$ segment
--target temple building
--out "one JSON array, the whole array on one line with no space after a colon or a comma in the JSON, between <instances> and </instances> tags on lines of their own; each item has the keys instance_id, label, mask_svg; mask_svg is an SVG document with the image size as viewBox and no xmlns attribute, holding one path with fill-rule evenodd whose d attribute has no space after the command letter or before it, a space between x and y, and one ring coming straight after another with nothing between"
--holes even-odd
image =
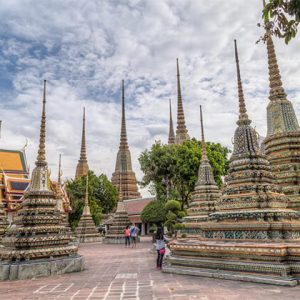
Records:
<instances>
[{"instance_id":1,"label":"temple building","mask_svg":"<svg viewBox=\"0 0 300 300\"><path fill-rule=\"evenodd\" d=\"M0 149L0 204L2 204L5 212L10 223L12 222L15 216L17 211L20 207L23 200L23 196L24 192L28 186L30 181L29 176L29 169L27 164L25 150L12 150Z\"/></svg>"},{"instance_id":2,"label":"temple building","mask_svg":"<svg viewBox=\"0 0 300 300\"><path fill-rule=\"evenodd\" d=\"M81 271L84 269L84 257L77 254L78 247L70 242L72 238L70 233L62 223L61 216L56 207L56 201L55 196L50 187L49 171L46 159L45 147L46 129L46 81L44 81L43 105L42 112L38 153L37 158L29 186L24 194L24 199L16 217L14 225L7 230L2 240L3 247L0 248L0 280L28 279L45 276Z\"/></svg>"},{"instance_id":3,"label":"temple building","mask_svg":"<svg viewBox=\"0 0 300 300\"><path fill-rule=\"evenodd\" d=\"M84 176L88 174L89 168L87 160L86 147L85 125L85 108L83 108L83 117L82 136L81 145L80 158L78 162L76 170L75 179L80 178L78 177Z\"/></svg>"},{"instance_id":4,"label":"temple building","mask_svg":"<svg viewBox=\"0 0 300 300\"><path fill-rule=\"evenodd\" d=\"M234 148L230 161L229 168L221 198L215 205L216 211L209 214L209 220L200 224L197 238L179 238L177 242L171 243L171 250L172 254L164 267L165 272L194 275L208 277L291 286L297 285L300 271L300 217L297 211L287 208L288 199L277 187L268 161L265 156L260 153L258 143L256 131L250 126L251 121L248 117L243 92L236 43L235 44L235 52L237 72L239 107L239 116L234 137Z\"/></svg>"},{"instance_id":5,"label":"temple building","mask_svg":"<svg viewBox=\"0 0 300 300\"><path fill-rule=\"evenodd\" d=\"M175 143L175 136L173 124L172 113L171 99L169 99L169 107L170 111L169 122L169 131L168 144L170 145Z\"/></svg>"},{"instance_id":6,"label":"temple building","mask_svg":"<svg viewBox=\"0 0 300 300\"><path fill-rule=\"evenodd\" d=\"M198 223L200 222L207 221L209 214L215 211L215 206L218 200L219 201L221 196L221 192L216 183L214 177L212 168L208 159L206 145L204 136L204 132L202 112L202 108L200 105L200 110L201 132L202 139L201 143L202 149L202 153L201 160L198 171L198 177L189 207L187 210L187 216L183 220L186 229L189 228L189 233L197 234L199 227Z\"/></svg>"},{"instance_id":7,"label":"temple building","mask_svg":"<svg viewBox=\"0 0 300 300\"><path fill-rule=\"evenodd\" d=\"M176 130L175 143L177 144L181 144L185 141L190 139L187 128L186 129L185 118L184 113L182 96L181 91L181 86L180 77L179 66L178 57L177 59L177 126Z\"/></svg>"},{"instance_id":8,"label":"temple building","mask_svg":"<svg viewBox=\"0 0 300 300\"><path fill-rule=\"evenodd\" d=\"M281 77L276 57L273 41L271 36L267 31L267 41L266 39L269 71L269 84L270 88L269 97L270 101L267 107L267 136L264 142L264 151L271 165L273 173L276 177L277 183L282 189L282 190L290 199L289 207L300 211L300 130L297 118L292 104L288 99L282 84Z\"/></svg>"},{"instance_id":9,"label":"temple building","mask_svg":"<svg viewBox=\"0 0 300 300\"><path fill-rule=\"evenodd\" d=\"M78 238L80 243L100 242L101 238L99 233L96 227L93 219L91 215L90 210L88 199L88 174L86 177L86 188L85 199L85 203L82 215L79 221L78 225L76 229L76 235Z\"/></svg>"},{"instance_id":10,"label":"temple building","mask_svg":"<svg viewBox=\"0 0 300 300\"><path fill-rule=\"evenodd\" d=\"M124 243L124 230L126 226L131 224L124 204L124 200L142 198L138 190L137 181L134 173L132 169L131 156L129 149L127 138L126 124L125 111L125 101L124 80L122 80L122 112L121 125L120 144L116 162L115 171L112 175L112 179L111 180L113 184L118 190L119 194L119 198L116 211L113 218L108 230L105 236L104 243Z\"/></svg>"}]
</instances>

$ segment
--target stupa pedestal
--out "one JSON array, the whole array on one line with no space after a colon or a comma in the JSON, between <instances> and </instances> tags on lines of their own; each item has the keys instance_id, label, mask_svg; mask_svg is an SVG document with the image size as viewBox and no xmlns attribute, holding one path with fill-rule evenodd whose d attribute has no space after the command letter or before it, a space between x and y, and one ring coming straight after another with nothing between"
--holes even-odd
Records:
<instances>
[{"instance_id":1,"label":"stupa pedestal","mask_svg":"<svg viewBox=\"0 0 300 300\"><path fill-rule=\"evenodd\" d=\"M125 206L123 201L119 201L118 204L117 209L115 213L113 218L112 223L109 227L104 239L103 242L109 244L125 244L125 240L124 231L127 225L128 227L131 223L129 219L128 214L125 209Z\"/></svg>"},{"instance_id":2,"label":"stupa pedestal","mask_svg":"<svg viewBox=\"0 0 300 300\"><path fill-rule=\"evenodd\" d=\"M44 82L44 88L43 107L40 134L40 140L36 166L33 171L30 184L27 190L24 194L24 200L18 213L15 224L9 228L2 240L3 247L0 248L0 280L27 279L39 277L66 273L80 271L84 270L84 258L77 253L78 247L72 243L72 237L70 233L63 225L60 213L57 209L57 202L54 194L50 186L49 173L45 156L46 112L45 114L46 94L46 82Z\"/></svg>"}]
</instances>

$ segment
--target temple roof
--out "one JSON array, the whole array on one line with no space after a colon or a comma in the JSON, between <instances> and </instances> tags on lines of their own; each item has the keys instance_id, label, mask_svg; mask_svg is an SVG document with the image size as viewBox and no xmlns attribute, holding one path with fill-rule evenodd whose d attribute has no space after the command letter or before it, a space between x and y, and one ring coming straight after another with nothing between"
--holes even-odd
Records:
<instances>
[{"instance_id":1,"label":"temple roof","mask_svg":"<svg viewBox=\"0 0 300 300\"><path fill-rule=\"evenodd\" d=\"M27 166L25 152L21 150L14 150L0 149L0 174L2 170L7 174L11 174L9 175L15 174L23 178L28 178L28 173L29 171ZM0 175L0 179L2 177L1 173Z\"/></svg>"}]
</instances>

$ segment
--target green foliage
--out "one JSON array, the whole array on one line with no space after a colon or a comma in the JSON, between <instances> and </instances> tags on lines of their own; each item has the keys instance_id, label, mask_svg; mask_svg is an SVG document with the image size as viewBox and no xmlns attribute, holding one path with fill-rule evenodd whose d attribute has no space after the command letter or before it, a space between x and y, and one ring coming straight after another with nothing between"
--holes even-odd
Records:
<instances>
[{"instance_id":1,"label":"green foliage","mask_svg":"<svg viewBox=\"0 0 300 300\"><path fill-rule=\"evenodd\" d=\"M176 200L170 200L165 204L165 208L167 212L165 226L167 226L169 232L173 234L175 230L179 230L182 226L181 222L183 217L186 216L186 211L181 208L182 207L180 202Z\"/></svg>"},{"instance_id":2,"label":"green foliage","mask_svg":"<svg viewBox=\"0 0 300 300\"><path fill-rule=\"evenodd\" d=\"M179 211L181 209L181 205L180 202L179 202L176 200L169 200L165 205L165 209L169 211Z\"/></svg>"},{"instance_id":3,"label":"green foliage","mask_svg":"<svg viewBox=\"0 0 300 300\"><path fill-rule=\"evenodd\" d=\"M269 0L264 7L263 12L263 17L264 21L267 25L270 32L274 35L285 40L285 43L288 44L291 39L295 37L297 32L297 28L300 22L300 0Z\"/></svg>"},{"instance_id":4,"label":"green foliage","mask_svg":"<svg viewBox=\"0 0 300 300\"><path fill-rule=\"evenodd\" d=\"M141 184L144 187L149 186L152 193L159 199L165 201L171 198L177 199L181 201L181 205L188 205L188 201L196 183L198 170L201 159L201 142L194 139L182 143L182 145L164 145L158 142L153 145L151 149L145 151L140 155L139 160L144 175ZM207 143L207 151L208 157L212 166L215 179L218 185L222 185L221 177L224 176L228 166L227 154L229 153L229 149L220 145L219 143Z\"/></svg>"},{"instance_id":5,"label":"green foliage","mask_svg":"<svg viewBox=\"0 0 300 300\"><path fill-rule=\"evenodd\" d=\"M154 223L158 224L164 222L166 218L166 210L164 206L164 202L163 202L159 200L154 200L146 205L143 210L141 214L141 219L143 222Z\"/></svg>"},{"instance_id":6,"label":"green foliage","mask_svg":"<svg viewBox=\"0 0 300 300\"><path fill-rule=\"evenodd\" d=\"M117 203L117 198L118 194L116 189L107 178L106 175L102 174L100 176L96 176L92 171L89 171L89 185L88 187L89 203L91 214L96 225L100 223L102 217L102 213L108 213L112 211L115 207ZM85 194L86 188L86 175L75 180L71 180L67 181L66 185L69 198L71 203L72 211L69 216L69 221L72 228L75 228L78 224L80 218L84 207Z\"/></svg>"}]
</instances>

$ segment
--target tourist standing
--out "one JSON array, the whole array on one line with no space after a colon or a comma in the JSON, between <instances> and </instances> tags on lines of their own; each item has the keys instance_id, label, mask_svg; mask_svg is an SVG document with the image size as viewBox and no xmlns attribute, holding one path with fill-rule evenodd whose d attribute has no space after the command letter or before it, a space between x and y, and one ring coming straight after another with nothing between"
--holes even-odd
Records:
<instances>
[{"instance_id":1,"label":"tourist standing","mask_svg":"<svg viewBox=\"0 0 300 300\"><path fill-rule=\"evenodd\" d=\"M155 235L156 245L157 255L157 259L156 263L157 269L162 269L162 264L163 260L166 250L166 244L169 240L167 238L164 234L163 227L158 227Z\"/></svg>"},{"instance_id":2,"label":"tourist standing","mask_svg":"<svg viewBox=\"0 0 300 300\"><path fill-rule=\"evenodd\" d=\"M136 247L136 245L138 234L140 230L135 224L132 224L132 226L130 230L131 239L132 245L132 247Z\"/></svg>"},{"instance_id":3,"label":"tourist standing","mask_svg":"<svg viewBox=\"0 0 300 300\"><path fill-rule=\"evenodd\" d=\"M128 247L130 246L130 231L129 226L126 226L125 231L124 229L125 242L125 246Z\"/></svg>"}]
</instances>

